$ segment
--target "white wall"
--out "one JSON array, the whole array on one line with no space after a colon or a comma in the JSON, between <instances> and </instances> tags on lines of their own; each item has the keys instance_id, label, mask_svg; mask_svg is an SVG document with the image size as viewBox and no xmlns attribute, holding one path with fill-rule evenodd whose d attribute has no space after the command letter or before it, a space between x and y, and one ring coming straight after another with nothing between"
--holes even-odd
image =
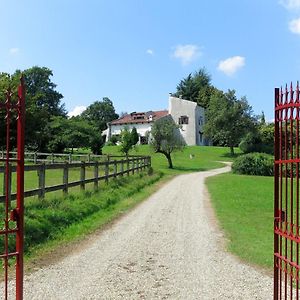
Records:
<instances>
[{"instance_id":1,"label":"white wall","mask_svg":"<svg viewBox=\"0 0 300 300\"><path fill-rule=\"evenodd\" d=\"M109 127L109 133L106 138L106 142L107 141L109 140L111 136L116 135L120 135L122 130L126 127L131 131L134 127L137 129L137 133L141 136L145 136L147 131L149 132L151 131L151 127L153 123L153 122L149 123L142 123L124 124L111 124Z\"/></svg>"},{"instance_id":2,"label":"white wall","mask_svg":"<svg viewBox=\"0 0 300 300\"><path fill-rule=\"evenodd\" d=\"M200 136L199 131L202 130L203 125L199 125L200 117L202 117L204 123L204 109L196 104L197 103L175 97L171 96L169 98L169 111L175 123L179 125L179 118L182 116L187 116L189 119L188 124L184 124L180 125L181 127L180 132L185 141L187 145L204 145L204 140L202 139L203 142L200 141Z\"/></svg>"}]
</instances>

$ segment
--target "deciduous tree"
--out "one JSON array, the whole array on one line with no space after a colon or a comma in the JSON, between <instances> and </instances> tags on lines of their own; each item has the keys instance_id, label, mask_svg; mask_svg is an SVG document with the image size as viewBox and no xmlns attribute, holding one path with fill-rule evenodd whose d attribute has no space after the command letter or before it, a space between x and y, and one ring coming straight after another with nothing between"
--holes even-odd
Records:
<instances>
[{"instance_id":1,"label":"deciduous tree","mask_svg":"<svg viewBox=\"0 0 300 300\"><path fill-rule=\"evenodd\" d=\"M237 99L234 90L230 90L226 93L220 92L216 93L211 97L210 104L207 111L207 122L204 127L204 134L209 138L215 142L222 143L230 148L231 154L234 155L234 147L238 145L242 138L247 132L251 131L255 123L255 121L252 115L252 108L248 103L246 98Z\"/></svg>"},{"instance_id":2,"label":"deciduous tree","mask_svg":"<svg viewBox=\"0 0 300 300\"><path fill-rule=\"evenodd\" d=\"M178 127L175 123L171 117L167 117L165 118L161 118L156 120L152 126L151 133L151 141L150 143L156 153L160 153L164 155L168 160L169 168L173 168L173 164L171 154L174 151L182 150L184 148L185 144L179 132Z\"/></svg>"},{"instance_id":3,"label":"deciduous tree","mask_svg":"<svg viewBox=\"0 0 300 300\"><path fill-rule=\"evenodd\" d=\"M107 123L113 120L118 118L118 114L116 114L115 109L113 105L113 103L109 98L105 97L104 97L102 101L96 101L89 106L87 108L82 114L82 117L87 120L91 123L93 123L93 126L98 128L98 130L102 131L106 129L107 127Z\"/></svg>"}]
</instances>

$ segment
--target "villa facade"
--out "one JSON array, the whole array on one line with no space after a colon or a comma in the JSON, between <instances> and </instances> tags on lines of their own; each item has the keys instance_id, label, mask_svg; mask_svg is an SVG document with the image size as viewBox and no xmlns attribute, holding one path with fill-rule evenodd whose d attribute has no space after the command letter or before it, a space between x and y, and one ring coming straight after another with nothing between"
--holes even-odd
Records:
<instances>
[{"instance_id":1,"label":"villa facade","mask_svg":"<svg viewBox=\"0 0 300 300\"><path fill-rule=\"evenodd\" d=\"M205 123L205 110L194 102L175 97L171 95L169 97L169 109L167 110L142 112L134 112L127 114L120 118L112 121L108 124L108 128L106 132L106 141L109 141L113 135L119 136L124 128L131 130L135 127L140 138L139 144L147 144L151 133L151 127L156 120L166 117L172 117L175 123L179 125L179 130L182 137L187 145L208 145L208 141L204 139L203 132L203 127Z\"/></svg>"}]
</instances>

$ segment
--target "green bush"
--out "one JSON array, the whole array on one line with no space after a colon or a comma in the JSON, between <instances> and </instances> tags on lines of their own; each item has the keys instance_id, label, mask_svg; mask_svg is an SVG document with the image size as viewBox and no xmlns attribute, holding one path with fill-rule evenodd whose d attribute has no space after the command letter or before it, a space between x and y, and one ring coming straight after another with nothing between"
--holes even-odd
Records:
<instances>
[{"instance_id":1,"label":"green bush","mask_svg":"<svg viewBox=\"0 0 300 300\"><path fill-rule=\"evenodd\" d=\"M232 168L233 173L249 175L268 176L272 176L273 174L273 156L267 154L261 153L250 153L238 157L233 163Z\"/></svg>"}]
</instances>

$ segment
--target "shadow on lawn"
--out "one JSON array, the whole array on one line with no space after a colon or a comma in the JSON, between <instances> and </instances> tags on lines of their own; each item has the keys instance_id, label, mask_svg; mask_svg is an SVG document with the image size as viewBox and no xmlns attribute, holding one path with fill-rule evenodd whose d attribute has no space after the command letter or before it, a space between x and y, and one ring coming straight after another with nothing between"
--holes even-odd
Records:
<instances>
[{"instance_id":1,"label":"shadow on lawn","mask_svg":"<svg viewBox=\"0 0 300 300\"><path fill-rule=\"evenodd\" d=\"M174 166L173 169L167 169L170 170L180 171L189 172L195 172L206 171L212 168L200 168L194 167L196 168L188 167L178 166Z\"/></svg>"},{"instance_id":2,"label":"shadow on lawn","mask_svg":"<svg viewBox=\"0 0 300 300\"><path fill-rule=\"evenodd\" d=\"M236 153L232 155L229 151L228 153L222 154L221 157L224 157L234 159L238 157L244 153Z\"/></svg>"}]
</instances>

